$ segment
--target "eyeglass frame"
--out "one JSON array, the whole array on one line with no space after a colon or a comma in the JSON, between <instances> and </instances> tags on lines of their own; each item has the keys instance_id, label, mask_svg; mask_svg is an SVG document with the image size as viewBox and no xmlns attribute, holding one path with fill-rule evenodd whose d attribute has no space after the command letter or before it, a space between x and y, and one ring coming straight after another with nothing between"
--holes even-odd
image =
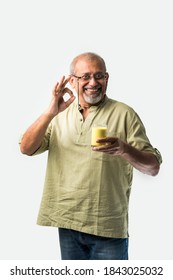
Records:
<instances>
[{"instance_id":1,"label":"eyeglass frame","mask_svg":"<svg viewBox=\"0 0 173 280\"><path fill-rule=\"evenodd\" d=\"M106 72L103 74L102 72L98 72L92 75L88 73L86 73L81 76L77 76L73 74L71 74L72 76L80 80L80 79L84 78L85 75L88 75L90 77L87 79L83 79L84 83L86 81L88 81L92 78L94 78L96 81L101 80L105 78L108 78L108 72ZM94 76L98 74L102 74L104 76L101 78L97 78Z\"/></svg>"}]
</instances>

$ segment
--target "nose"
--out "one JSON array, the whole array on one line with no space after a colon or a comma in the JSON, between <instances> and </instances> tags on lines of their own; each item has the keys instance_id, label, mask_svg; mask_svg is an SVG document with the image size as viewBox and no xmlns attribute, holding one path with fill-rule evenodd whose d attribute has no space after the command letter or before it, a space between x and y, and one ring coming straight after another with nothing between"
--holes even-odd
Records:
<instances>
[{"instance_id":1,"label":"nose","mask_svg":"<svg viewBox=\"0 0 173 280\"><path fill-rule=\"evenodd\" d=\"M91 76L89 82L90 85L96 85L98 83L94 76Z\"/></svg>"}]
</instances>

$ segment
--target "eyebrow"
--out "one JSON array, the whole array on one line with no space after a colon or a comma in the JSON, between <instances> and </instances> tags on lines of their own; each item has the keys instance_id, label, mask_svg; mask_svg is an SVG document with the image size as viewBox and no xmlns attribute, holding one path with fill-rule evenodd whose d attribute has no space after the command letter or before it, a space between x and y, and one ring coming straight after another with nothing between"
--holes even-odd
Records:
<instances>
[{"instance_id":1,"label":"eyebrow","mask_svg":"<svg viewBox=\"0 0 173 280\"><path fill-rule=\"evenodd\" d=\"M82 75L86 75L87 74L91 75L91 72L84 72L86 73L82 73ZM105 72L99 71L92 73L95 74L103 73Z\"/></svg>"}]
</instances>

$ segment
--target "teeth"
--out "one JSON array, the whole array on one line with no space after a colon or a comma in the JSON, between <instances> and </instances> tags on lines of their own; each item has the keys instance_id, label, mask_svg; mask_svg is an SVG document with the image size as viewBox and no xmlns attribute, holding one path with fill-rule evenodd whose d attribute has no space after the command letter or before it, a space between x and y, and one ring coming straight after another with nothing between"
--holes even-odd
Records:
<instances>
[{"instance_id":1,"label":"teeth","mask_svg":"<svg viewBox=\"0 0 173 280\"><path fill-rule=\"evenodd\" d=\"M94 92L95 93L99 91L96 89L85 89L89 92Z\"/></svg>"}]
</instances>

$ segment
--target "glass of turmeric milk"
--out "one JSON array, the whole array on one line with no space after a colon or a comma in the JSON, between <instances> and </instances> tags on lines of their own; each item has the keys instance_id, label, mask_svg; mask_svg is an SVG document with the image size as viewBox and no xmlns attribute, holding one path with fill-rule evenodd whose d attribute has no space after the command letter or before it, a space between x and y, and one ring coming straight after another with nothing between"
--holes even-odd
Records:
<instances>
[{"instance_id":1,"label":"glass of turmeric milk","mask_svg":"<svg viewBox=\"0 0 173 280\"><path fill-rule=\"evenodd\" d=\"M98 146L102 146L106 144L104 143L97 143L96 141L100 138L106 138L107 136L107 126L105 125L94 125L92 128L91 142L91 146L93 147Z\"/></svg>"}]
</instances>

